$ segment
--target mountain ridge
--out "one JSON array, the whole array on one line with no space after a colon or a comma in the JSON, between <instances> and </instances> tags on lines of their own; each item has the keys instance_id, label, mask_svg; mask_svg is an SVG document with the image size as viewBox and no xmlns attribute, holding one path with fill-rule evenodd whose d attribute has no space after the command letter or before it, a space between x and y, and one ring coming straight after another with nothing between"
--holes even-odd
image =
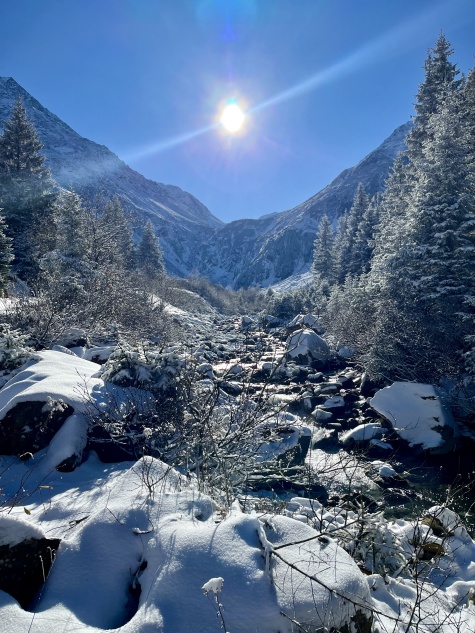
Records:
<instances>
[{"instance_id":1,"label":"mountain ridge","mask_svg":"<svg viewBox=\"0 0 475 633\"><path fill-rule=\"evenodd\" d=\"M74 190L89 197L100 191L107 198L116 195L120 197L126 209L132 213L136 224L141 227L149 217L154 224L162 246L168 271L173 274L184 275L190 273L188 262L191 258L194 240L203 241L209 234L210 229L219 228L223 223L193 196L174 185L167 185L150 180L132 169L104 145L100 145L80 135L53 113L43 106L11 77L0 77L0 120L8 120L13 103L20 95L29 118L35 127L43 147L43 151L54 180L62 187Z\"/></svg>"},{"instance_id":2,"label":"mountain ridge","mask_svg":"<svg viewBox=\"0 0 475 633\"><path fill-rule=\"evenodd\" d=\"M373 151L355 165L343 171L328 185L308 199L291 209L264 215L256 219L240 219L226 224L217 218L194 196L174 185L168 185L150 180L132 169L106 147L81 136L52 112L46 109L11 77L0 77L0 120L8 118L13 104L19 95L44 147L43 152L56 182L62 187L74 190L90 198L100 193L109 198L118 195L126 209L131 212L135 226L139 231L148 218L152 220L163 250L167 271L175 276L186 276L195 271L222 285L236 288L254 285L266 286L278 283L290 277L308 272L312 261L314 240L322 215L327 214L334 224L342 213L351 206L358 183L362 182L370 196L383 189L387 175L397 153L405 149L404 139L412 124L407 123L399 127Z\"/></svg>"}]
</instances>

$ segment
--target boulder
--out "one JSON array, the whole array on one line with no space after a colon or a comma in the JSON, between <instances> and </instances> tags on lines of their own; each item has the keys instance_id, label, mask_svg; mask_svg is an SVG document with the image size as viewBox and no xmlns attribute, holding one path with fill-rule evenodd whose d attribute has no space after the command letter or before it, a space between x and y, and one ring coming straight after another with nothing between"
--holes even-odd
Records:
<instances>
[{"instance_id":1,"label":"boulder","mask_svg":"<svg viewBox=\"0 0 475 633\"><path fill-rule=\"evenodd\" d=\"M34 453L46 447L68 417L73 413L73 408L60 401L52 401L50 398L50 402L36 401L19 402L7 412L5 416L0 422L0 443L3 455L19 455L29 452Z\"/></svg>"},{"instance_id":2,"label":"boulder","mask_svg":"<svg viewBox=\"0 0 475 633\"><path fill-rule=\"evenodd\" d=\"M5 591L18 601L22 608L27 609L32 603L36 595L44 583L54 559L55 553L59 546L60 539L47 539L40 529L31 525L24 520L3 513L0 517L0 590Z\"/></svg>"},{"instance_id":3,"label":"boulder","mask_svg":"<svg viewBox=\"0 0 475 633\"><path fill-rule=\"evenodd\" d=\"M323 338L310 329L298 330L289 336L286 342L286 358L302 365L310 365L313 367L321 369L329 362L332 356L329 346Z\"/></svg>"},{"instance_id":4,"label":"boulder","mask_svg":"<svg viewBox=\"0 0 475 633\"><path fill-rule=\"evenodd\" d=\"M308 328L313 330L320 334L323 330L320 320L317 316L310 314L303 315L301 314L295 317L287 326L287 329L292 330L300 329L304 328Z\"/></svg>"},{"instance_id":5,"label":"boulder","mask_svg":"<svg viewBox=\"0 0 475 633\"><path fill-rule=\"evenodd\" d=\"M370 401L371 407L387 420L399 437L408 443L409 447L435 454L445 454L454 450L458 433L458 428L448 408L443 401L438 390L433 385L407 382L396 382L389 386L379 390Z\"/></svg>"}]
</instances>

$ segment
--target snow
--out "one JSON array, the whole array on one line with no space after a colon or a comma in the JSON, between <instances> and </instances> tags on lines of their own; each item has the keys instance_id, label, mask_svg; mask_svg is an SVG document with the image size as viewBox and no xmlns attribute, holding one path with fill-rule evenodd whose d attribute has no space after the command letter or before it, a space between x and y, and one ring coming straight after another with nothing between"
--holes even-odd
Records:
<instances>
[{"instance_id":1,"label":"snow","mask_svg":"<svg viewBox=\"0 0 475 633\"><path fill-rule=\"evenodd\" d=\"M287 346L287 356L292 359L298 358L300 356L321 360L328 360L330 356L330 350L326 341L309 328L297 331L288 337L286 344Z\"/></svg>"},{"instance_id":2,"label":"snow","mask_svg":"<svg viewBox=\"0 0 475 633\"><path fill-rule=\"evenodd\" d=\"M385 431L380 423L368 423L366 424L362 424L344 433L340 438L341 442L345 444L351 441L360 442L369 441L376 438L381 438Z\"/></svg>"},{"instance_id":3,"label":"snow","mask_svg":"<svg viewBox=\"0 0 475 633\"><path fill-rule=\"evenodd\" d=\"M8 545L10 547L18 544L27 539L41 539L46 537L42 529L38 526L18 516L14 517L4 513L0 514L0 546Z\"/></svg>"},{"instance_id":4,"label":"snow","mask_svg":"<svg viewBox=\"0 0 475 633\"><path fill-rule=\"evenodd\" d=\"M453 423L448 412L443 405L434 386L426 384L403 382L397 382L378 391L370 401L371 407L388 420L400 437L407 441L411 447L421 445L424 450L441 447L445 442L440 430L449 426L453 433Z\"/></svg>"},{"instance_id":5,"label":"snow","mask_svg":"<svg viewBox=\"0 0 475 633\"><path fill-rule=\"evenodd\" d=\"M224 580L221 576L216 578L212 578L205 583L202 587L202 589L206 595L210 592L214 593L215 595L220 593L222 591Z\"/></svg>"},{"instance_id":6,"label":"snow","mask_svg":"<svg viewBox=\"0 0 475 633\"><path fill-rule=\"evenodd\" d=\"M103 381L96 376L100 366L75 356L56 351L47 350L38 352L33 360L28 362L19 373L14 376L3 388L0 392L0 420L19 402L34 401L47 402L48 398L55 400L61 400L72 407L78 412L84 412L86 408L84 393L81 387L87 385L88 390L103 386Z\"/></svg>"},{"instance_id":7,"label":"snow","mask_svg":"<svg viewBox=\"0 0 475 633\"><path fill-rule=\"evenodd\" d=\"M397 471L389 464L378 460L374 460L371 464L376 470L381 477L392 477L397 476Z\"/></svg>"}]
</instances>

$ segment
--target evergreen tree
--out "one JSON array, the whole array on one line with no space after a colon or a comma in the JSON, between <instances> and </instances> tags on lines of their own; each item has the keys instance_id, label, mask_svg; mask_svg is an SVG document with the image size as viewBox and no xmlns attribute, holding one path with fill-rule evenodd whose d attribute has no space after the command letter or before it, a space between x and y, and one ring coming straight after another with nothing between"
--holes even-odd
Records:
<instances>
[{"instance_id":1,"label":"evergreen tree","mask_svg":"<svg viewBox=\"0 0 475 633\"><path fill-rule=\"evenodd\" d=\"M89 257L90 246L88 236L89 218L79 195L70 191L62 191L56 202L57 233L56 250L66 257L78 260L83 260Z\"/></svg>"},{"instance_id":2,"label":"evergreen tree","mask_svg":"<svg viewBox=\"0 0 475 633\"><path fill-rule=\"evenodd\" d=\"M104 238L103 249L108 251L109 259L129 270L133 269L135 261L135 248L132 231L125 212L119 198L116 196L106 204L101 218Z\"/></svg>"},{"instance_id":3,"label":"evergreen tree","mask_svg":"<svg viewBox=\"0 0 475 633\"><path fill-rule=\"evenodd\" d=\"M364 213L355 235L351 258L351 264L354 275L360 275L368 272L370 267L373 250L373 236L378 222L380 207L380 200L376 195L369 203Z\"/></svg>"},{"instance_id":4,"label":"evergreen tree","mask_svg":"<svg viewBox=\"0 0 475 633\"><path fill-rule=\"evenodd\" d=\"M143 234L137 250L137 268L145 277L151 280L161 280L165 275L165 267L162 252L152 224L149 219L144 228Z\"/></svg>"},{"instance_id":5,"label":"evergreen tree","mask_svg":"<svg viewBox=\"0 0 475 633\"><path fill-rule=\"evenodd\" d=\"M357 251L358 245L356 241L358 230L362 223L369 206L369 199L365 191L363 184L359 182L354 198L353 203L346 220L346 226L344 232L338 236L338 256L337 267L339 276L338 281L342 284L347 275L353 276L361 274L360 256Z\"/></svg>"},{"instance_id":6,"label":"evergreen tree","mask_svg":"<svg viewBox=\"0 0 475 633\"><path fill-rule=\"evenodd\" d=\"M443 33L441 33L434 48L429 51L424 65L425 77L419 87L415 109L414 125L407 138L408 154L412 163L421 157L423 145L427 138L428 132L427 125L431 115L435 113L448 96L461 87L461 81L456 79L459 72L455 64L451 63L449 59L453 53L450 44L446 39Z\"/></svg>"},{"instance_id":7,"label":"evergreen tree","mask_svg":"<svg viewBox=\"0 0 475 633\"><path fill-rule=\"evenodd\" d=\"M346 238L346 234L348 226L348 213L346 209L345 212L339 217L336 231L334 236L333 251L335 281L339 283L344 279L343 268L346 262L344 255Z\"/></svg>"},{"instance_id":8,"label":"evergreen tree","mask_svg":"<svg viewBox=\"0 0 475 633\"><path fill-rule=\"evenodd\" d=\"M327 215L324 215L321 220L316 238L314 242L313 255L312 271L316 283L325 282L330 286L334 281L334 265L333 254L334 236L332 227Z\"/></svg>"},{"instance_id":9,"label":"evergreen tree","mask_svg":"<svg viewBox=\"0 0 475 633\"><path fill-rule=\"evenodd\" d=\"M6 236L6 227L2 216L0 214L0 296L5 296L8 283L8 276L13 258L11 243L11 239Z\"/></svg>"},{"instance_id":10,"label":"evergreen tree","mask_svg":"<svg viewBox=\"0 0 475 633\"><path fill-rule=\"evenodd\" d=\"M34 279L38 271L39 258L54 246L55 234L55 227L53 211L53 203L55 196L52 190L53 186L49 170L44 164L45 158L39 153L42 147L34 128L28 119L20 98L18 98L9 120L5 122L3 134L0 138L0 202L6 218L8 235L13 239L14 267L19 274L28 279Z\"/></svg>"}]
</instances>

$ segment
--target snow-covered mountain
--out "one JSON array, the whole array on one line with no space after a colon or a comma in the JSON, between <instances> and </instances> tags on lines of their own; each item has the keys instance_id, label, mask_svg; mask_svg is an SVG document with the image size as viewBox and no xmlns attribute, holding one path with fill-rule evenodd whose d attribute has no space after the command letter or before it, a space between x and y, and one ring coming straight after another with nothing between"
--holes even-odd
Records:
<instances>
[{"instance_id":1,"label":"snow-covered mountain","mask_svg":"<svg viewBox=\"0 0 475 633\"><path fill-rule=\"evenodd\" d=\"M306 272L310 269L313 243L321 217L326 213L334 222L351 205L358 183L362 182L370 195L382 190L389 169L397 153L405 148L404 139L412 124L408 123L396 129L390 137L355 166L342 172L334 181L310 199L290 210L265 216L252 220L240 220L224 224L193 196L175 186L162 184L147 179L129 167L107 148L82 137L56 116L45 108L13 79L0 77L0 121L7 119L18 94L22 97L28 115L35 126L44 147L44 153L54 178L59 185L89 195L100 192L107 197L118 195L133 214L139 229L149 217L154 224L163 249L168 273L184 277L194 270L225 286L244 287L255 284L266 286Z\"/></svg>"},{"instance_id":2,"label":"snow-covered mountain","mask_svg":"<svg viewBox=\"0 0 475 633\"><path fill-rule=\"evenodd\" d=\"M255 284L262 286L273 284L294 275L304 273L310 269L314 241L321 217L325 214L334 222L345 210L350 208L358 183L362 182L370 197L383 189L384 183L396 155L405 148L405 138L411 126L410 121L396 129L381 145L353 167L345 170L326 187L314 196L290 210L266 216L256 220L238 220L222 226L205 246L195 267L216 282L237 287Z\"/></svg>"},{"instance_id":3,"label":"snow-covered mountain","mask_svg":"<svg viewBox=\"0 0 475 633\"><path fill-rule=\"evenodd\" d=\"M130 168L106 147L82 137L55 115L45 108L12 78L0 77L0 122L9 119L12 105L20 95L29 118L33 123L44 146L43 150L55 181L62 187L72 188L79 193L93 194L100 191L107 197L118 195L133 214L139 229L149 217L154 224L163 249L168 271L173 274L186 275L191 271L191 253L213 232L221 226L222 222L211 214L208 209L193 196L175 186L162 184L149 180Z\"/></svg>"}]
</instances>

